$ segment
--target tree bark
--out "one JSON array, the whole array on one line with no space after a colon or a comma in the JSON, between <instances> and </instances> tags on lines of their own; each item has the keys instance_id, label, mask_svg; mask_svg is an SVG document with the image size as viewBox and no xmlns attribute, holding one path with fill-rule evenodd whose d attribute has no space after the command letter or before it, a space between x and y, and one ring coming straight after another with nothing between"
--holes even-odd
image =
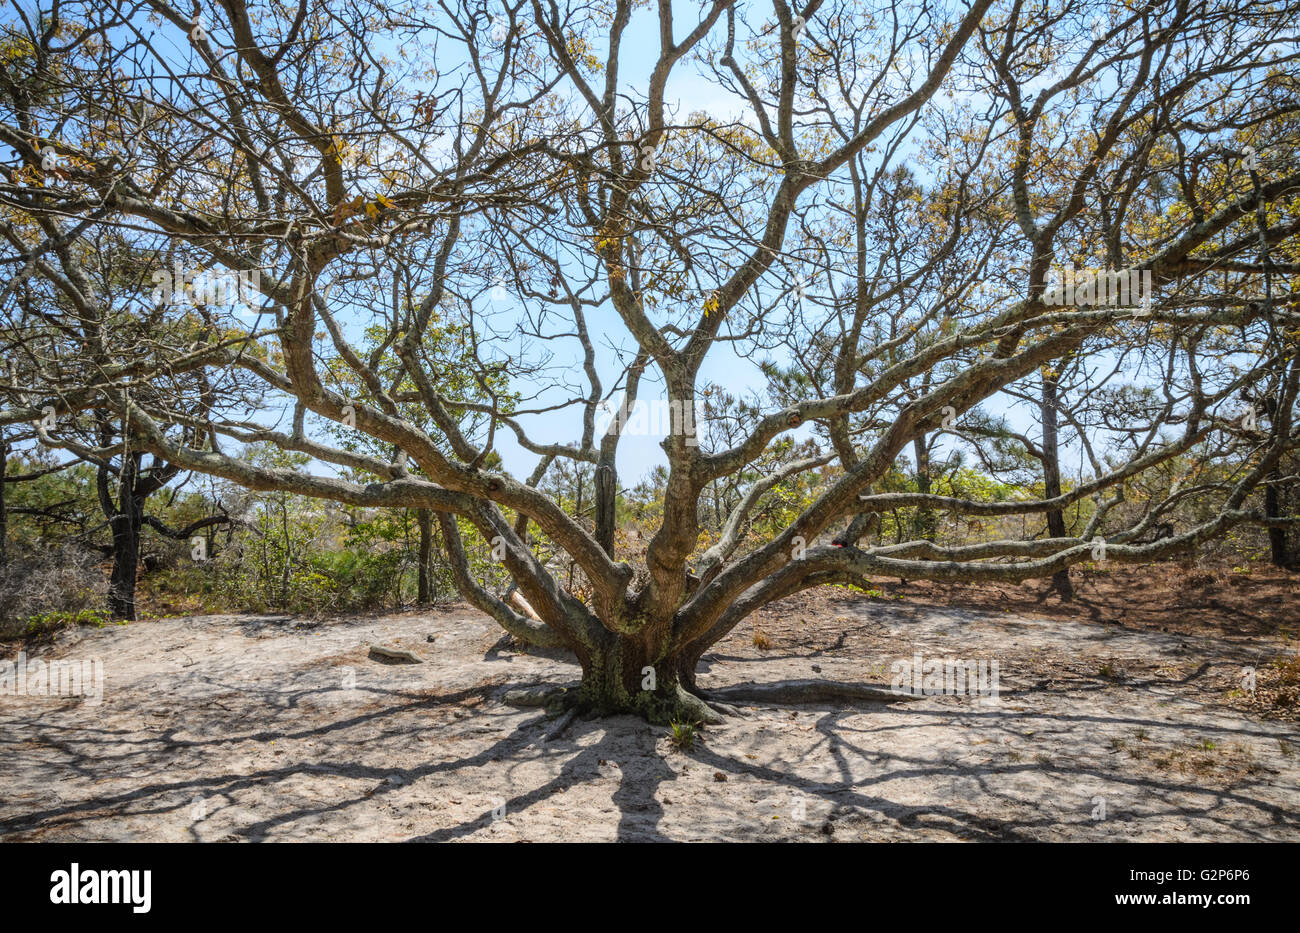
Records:
<instances>
[{"instance_id":1,"label":"tree bark","mask_svg":"<svg viewBox=\"0 0 1300 933\"><path fill-rule=\"evenodd\" d=\"M930 468L929 448L925 433L920 433L913 441L913 451L915 462L917 489L920 494L927 495L932 492L932 482ZM933 540L936 533L936 520L934 511L926 506L918 506L915 515L915 532L918 537L927 540Z\"/></svg>"},{"instance_id":2,"label":"tree bark","mask_svg":"<svg viewBox=\"0 0 1300 933\"><path fill-rule=\"evenodd\" d=\"M132 621L136 620L135 591L139 559L141 529L143 524L143 501L136 495L135 480L138 455L124 457L117 502L109 516L112 539L113 560L108 597L108 607L111 618ZM106 486L107 478L101 466L102 481Z\"/></svg>"},{"instance_id":3,"label":"tree bark","mask_svg":"<svg viewBox=\"0 0 1300 933\"><path fill-rule=\"evenodd\" d=\"M1042 429L1042 445L1045 498L1052 499L1061 495L1061 479L1060 475L1057 408L1058 404L1059 386L1055 378L1044 375L1042 383L1041 413ZM1047 524L1050 537L1061 538L1066 536L1066 527L1062 510L1052 510L1047 513ZM1072 600L1074 594L1067 569L1053 574L1052 584L1063 600Z\"/></svg>"},{"instance_id":4,"label":"tree bark","mask_svg":"<svg viewBox=\"0 0 1300 933\"><path fill-rule=\"evenodd\" d=\"M612 557L614 552L615 524L616 520L616 495L617 479L612 457L608 462L603 458L595 473L595 522L596 528L595 539L602 549Z\"/></svg>"},{"instance_id":5,"label":"tree bark","mask_svg":"<svg viewBox=\"0 0 1300 933\"><path fill-rule=\"evenodd\" d=\"M665 645L666 629L650 628L633 635L616 635L609 633L596 644L581 646L577 653L582 667L582 677L578 687L559 698L559 705L598 715L626 713L641 716L653 723L666 724L671 722L716 723L723 720L699 693L695 681L695 667L700 657L687 646L674 649Z\"/></svg>"},{"instance_id":6,"label":"tree bark","mask_svg":"<svg viewBox=\"0 0 1300 933\"><path fill-rule=\"evenodd\" d=\"M432 568L432 529L433 519L431 511L427 509L420 509L416 512L419 531L419 540L417 556L417 604L426 606L433 601Z\"/></svg>"},{"instance_id":7,"label":"tree bark","mask_svg":"<svg viewBox=\"0 0 1300 933\"><path fill-rule=\"evenodd\" d=\"M8 444L7 438L0 431L0 562L7 558L8 516L6 493Z\"/></svg>"}]
</instances>

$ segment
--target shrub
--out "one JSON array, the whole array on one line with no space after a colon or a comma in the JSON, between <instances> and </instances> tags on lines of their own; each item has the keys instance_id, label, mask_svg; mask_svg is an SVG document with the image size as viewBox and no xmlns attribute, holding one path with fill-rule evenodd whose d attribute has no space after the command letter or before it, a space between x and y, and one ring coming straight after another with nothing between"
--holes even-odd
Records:
<instances>
[{"instance_id":1,"label":"shrub","mask_svg":"<svg viewBox=\"0 0 1300 933\"><path fill-rule=\"evenodd\" d=\"M56 620L65 615L75 618L87 610L99 610L104 604L107 592L107 577L96 565L96 556L79 547L71 545L63 548L50 549L42 553L22 553L10 556L0 567L0 638L18 638L27 635L30 621L44 619Z\"/></svg>"}]
</instances>

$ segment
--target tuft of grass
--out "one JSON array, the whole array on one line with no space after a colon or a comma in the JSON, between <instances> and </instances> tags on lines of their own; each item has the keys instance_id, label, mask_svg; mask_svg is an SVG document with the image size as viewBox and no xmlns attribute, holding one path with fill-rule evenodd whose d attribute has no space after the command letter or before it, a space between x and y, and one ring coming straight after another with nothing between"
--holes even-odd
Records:
<instances>
[{"instance_id":1,"label":"tuft of grass","mask_svg":"<svg viewBox=\"0 0 1300 933\"><path fill-rule=\"evenodd\" d=\"M1288 687L1300 685L1300 655L1288 658L1278 658L1273 662L1280 675L1279 682L1281 686Z\"/></svg>"},{"instance_id":2,"label":"tuft of grass","mask_svg":"<svg viewBox=\"0 0 1300 933\"><path fill-rule=\"evenodd\" d=\"M107 612L100 610L84 609L76 612L57 610L31 616L25 621L24 632L29 637L40 637L80 625L84 625L102 628L112 621ZM124 620L116 624L127 624Z\"/></svg>"},{"instance_id":3,"label":"tuft of grass","mask_svg":"<svg viewBox=\"0 0 1300 933\"><path fill-rule=\"evenodd\" d=\"M670 741L673 747L681 751L689 751L693 749L697 736L697 723L677 720L670 721L671 736Z\"/></svg>"},{"instance_id":4,"label":"tuft of grass","mask_svg":"<svg viewBox=\"0 0 1300 933\"><path fill-rule=\"evenodd\" d=\"M753 645L760 650L768 650L773 647L773 643L769 637L756 629L753 635Z\"/></svg>"}]
</instances>

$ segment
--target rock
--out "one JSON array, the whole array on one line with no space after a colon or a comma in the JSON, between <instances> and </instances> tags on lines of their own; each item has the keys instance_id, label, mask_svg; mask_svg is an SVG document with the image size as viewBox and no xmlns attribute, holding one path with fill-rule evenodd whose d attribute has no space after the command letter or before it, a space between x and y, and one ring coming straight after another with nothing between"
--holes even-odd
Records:
<instances>
[{"instance_id":1,"label":"rock","mask_svg":"<svg viewBox=\"0 0 1300 933\"><path fill-rule=\"evenodd\" d=\"M820 673L822 669L819 665L814 664L810 667L813 672Z\"/></svg>"},{"instance_id":2,"label":"rock","mask_svg":"<svg viewBox=\"0 0 1300 933\"><path fill-rule=\"evenodd\" d=\"M380 645L370 644L368 654L371 659L380 661L384 663L423 663L423 659L411 652L403 649L385 647Z\"/></svg>"},{"instance_id":3,"label":"rock","mask_svg":"<svg viewBox=\"0 0 1300 933\"><path fill-rule=\"evenodd\" d=\"M713 775L714 782L723 782L727 781L727 776L724 772L720 771L715 771Z\"/></svg>"},{"instance_id":4,"label":"rock","mask_svg":"<svg viewBox=\"0 0 1300 933\"><path fill-rule=\"evenodd\" d=\"M433 634L426 635L426 642L431 643L435 642L437 636Z\"/></svg>"}]
</instances>

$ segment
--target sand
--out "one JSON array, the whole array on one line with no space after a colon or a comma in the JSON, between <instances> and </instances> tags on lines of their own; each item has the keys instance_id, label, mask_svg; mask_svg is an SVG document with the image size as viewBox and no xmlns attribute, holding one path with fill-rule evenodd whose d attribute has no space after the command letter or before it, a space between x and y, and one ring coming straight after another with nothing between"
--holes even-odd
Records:
<instances>
[{"instance_id":1,"label":"sand","mask_svg":"<svg viewBox=\"0 0 1300 933\"><path fill-rule=\"evenodd\" d=\"M769 651L756 649L744 624L702 665L702 687L816 678L889 685L892 662L913 657L998 660L999 697L931 696L906 701L742 708L743 716L701 730L693 750L675 749L667 730L630 717L575 722L554 740L542 741L552 720L500 701L507 689L576 680L578 667L558 654L527 654L499 646L500 632L487 617L465 607L318 623L282 617L201 616L68 631L28 656L104 662L103 699L0 695L0 838L7 840L294 841L800 840L805 841L985 840L1300 840L1300 738L1294 723L1258 717L1223 700L1242 666L1283 647L1267 639L1180 635L1017 614L928 607L857 596L812 609L767 610L782 625ZM394 663L369 652L370 644L414 652L424 663Z\"/></svg>"}]
</instances>

